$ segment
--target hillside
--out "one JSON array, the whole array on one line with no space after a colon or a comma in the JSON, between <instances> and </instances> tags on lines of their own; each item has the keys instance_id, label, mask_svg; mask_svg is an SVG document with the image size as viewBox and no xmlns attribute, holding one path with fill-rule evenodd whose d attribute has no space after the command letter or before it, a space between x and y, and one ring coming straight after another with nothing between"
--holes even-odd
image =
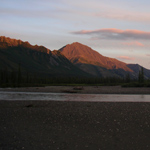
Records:
<instances>
[{"instance_id":1,"label":"hillside","mask_svg":"<svg viewBox=\"0 0 150 150\"><path fill-rule=\"evenodd\" d=\"M1 36L0 39L0 71L6 70L9 72L18 71L19 65L21 68L21 72L25 73L29 72L38 76L59 77L66 77L64 78L73 77L108 77L125 78L128 74L133 79L138 79L138 74L142 66L135 64L127 64L116 59L103 56L89 47L85 45L76 42L65 46L58 50L52 51L43 46L32 45L28 42L24 42L20 40L12 39L7 37ZM150 70L144 68L144 77L149 80L150 77Z\"/></svg>"},{"instance_id":2,"label":"hillside","mask_svg":"<svg viewBox=\"0 0 150 150\"><path fill-rule=\"evenodd\" d=\"M20 63L22 73L23 72L28 72L36 74L38 73L39 76L47 75L54 76L87 76L87 74L76 67L65 57L62 55L60 51L52 51L42 46L37 46L39 45L32 46L30 43L21 41L21 40L12 39L4 37L0 37L0 70L4 70L7 69L7 71L14 71L18 70L18 67Z\"/></svg>"},{"instance_id":3,"label":"hillside","mask_svg":"<svg viewBox=\"0 0 150 150\"><path fill-rule=\"evenodd\" d=\"M127 66L134 71L133 72L133 73L136 77L137 79L138 77L139 71L141 71L142 66L141 66L138 64L128 64ZM144 77L146 79L150 79L150 70L147 69L143 67Z\"/></svg>"},{"instance_id":4,"label":"hillside","mask_svg":"<svg viewBox=\"0 0 150 150\"><path fill-rule=\"evenodd\" d=\"M65 57L67 58L74 64L78 67L86 72L91 74L95 76L99 76L106 77L110 76L119 77L123 77L125 76L127 72L131 74L133 73L133 70L128 67L126 63L117 60L117 59L106 57L93 50L89 47L87 46L76 42L76 43L69 44L61 48L60 50Z\"/></svg>"},{"instance_id":5,"label":"hillside","mask_svg":"<svg viewBox=\"0 0 150 150\"><path fill-rule=\"evenodd\" d=\"M87 46L76 42L76 43L69 44L59 50L73 63L76 64L81 64L79 63L85 64L89 64L98 66L103 67L107 69L118 69L120 68L126 71L128 71L132 72L132 70L128 68L126 64L123 62L117 60L117 59L106 57L93 50L89 47Z\"/></svg>"}]
</instances>

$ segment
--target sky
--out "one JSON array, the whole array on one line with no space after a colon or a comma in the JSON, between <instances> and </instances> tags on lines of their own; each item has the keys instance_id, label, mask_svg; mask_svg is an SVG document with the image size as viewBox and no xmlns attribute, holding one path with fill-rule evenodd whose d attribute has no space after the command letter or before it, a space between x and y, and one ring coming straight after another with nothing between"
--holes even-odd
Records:
<instances>
[{"instance_id":1,"label":"sky","mask_svg":"<svg viewBox=\"0 0 150 150\"><path fill-rule=\"evenodd\" d=\"M50 49L50 50L59 49L67 44L70 44L74 42L78 42L88 46L105 56L118 59L119 60L131 64L140 64L150 70L150 1L148 0L88 0L74 0L76 1L68 0L0 0L0 36L4 36L17 39L21 39L23 41L27 41L33 45L42 45Z\"/></svg>"}]
</instances>

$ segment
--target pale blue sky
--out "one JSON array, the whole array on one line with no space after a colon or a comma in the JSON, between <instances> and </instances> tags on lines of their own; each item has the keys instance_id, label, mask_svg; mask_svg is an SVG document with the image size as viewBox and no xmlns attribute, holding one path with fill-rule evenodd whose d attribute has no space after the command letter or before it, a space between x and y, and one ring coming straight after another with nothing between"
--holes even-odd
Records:
<instances>
[{"instance_id":1,"label":"pale blue sky","mask_svg":"<svg viewBox=\"0 0 150 150\"><path fill-rule=\"evenodd\" d=\"M58 49L62 47L67 44L70 44L74 42L79 42L89 46L100 53L105 56L116 58L127 63L139 63L145 67L150 69L150 5L150 1L146 0L128 0L124 1L116 0L77 0L75 1L69 0L11 0L0 0L0 30L1 36L6 36L12 38L20 39L24 41L28 41L33 44L43 45L51 50Z\"/></svg>"}]
</instances>

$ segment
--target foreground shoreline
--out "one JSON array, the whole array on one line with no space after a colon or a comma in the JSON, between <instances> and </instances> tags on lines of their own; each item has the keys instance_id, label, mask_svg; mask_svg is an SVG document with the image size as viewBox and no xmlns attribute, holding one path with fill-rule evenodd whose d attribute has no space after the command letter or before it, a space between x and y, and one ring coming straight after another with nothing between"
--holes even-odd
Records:
<instances>
[{"instance_id":1,"label":"foreground shoreline","mask_svg":"<svg viewBox=\"0 0 150 150\"><path fill-rule=\"evenodd\" d=\"M41 92L58 93L73 93L90 94L150 94L150 88L142 87L134 87L126 88L119 86L47 86L45 87L29 87L21 88L23 87L17 88L0 88L0 91L4 91L21 92Z\"/></svg>"},{"instance_id":2,"label":"foreground shoreline","mask_svg":"<svg viewBox=\"0 0 150 150\"><path fill-rule=\"evenodd\" d=\"M100 150L112 150L110 149L119 150L149 150L150 146L150 103L142 102L143 103L135 102L84 102L64 101L26 100L20 101L16 100L0 100L0 119L1 117L0 126L0 150L18 150L22 149L29 150ZM0 91L21 92L39 92L62 93L70 93L93 94L150 94L150 88L123 88L119 86L85 86L81 87L69 86L51 86L47 87L14 88L1 88Z\"/></svg>"},{"instance_id":3,"label":"foreground shoreline","mask_svg":"<svg viewBox=\"0 0 150 150\"><path fill-rule=\"evenodd\" d=\"M48 150L46 149L55 150L59 149L62 150L112 150L110 149L119 150L149 150L150 146L150 135L149 131L150 125L150 103L131 103L123 102L119 103L99 102L67 102L45 101L4 101L0 100L0 119L1 117L0 126L0 149L5 150L18 150L22 149L29 150Z\"/></svg>"}]
</instances>

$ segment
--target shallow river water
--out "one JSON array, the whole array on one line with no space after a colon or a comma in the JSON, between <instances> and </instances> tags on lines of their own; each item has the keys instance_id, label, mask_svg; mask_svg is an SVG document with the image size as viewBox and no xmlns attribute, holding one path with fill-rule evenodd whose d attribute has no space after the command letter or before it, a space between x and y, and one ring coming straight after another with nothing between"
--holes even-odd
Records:
<instances>
[{"instance_id":1,"label":"shallow river water","mask_svg":"<svg viewBox=\"0 0 150 150\"><path fill-rule=\"evenodd\" d=\"M150 102L150 95L133 95L111 94L81 94L59 93L55 93L31 92L0 92L0 100L43 100L60 101L82 101L99 102Z\"/></svg>"}]
</instances>

